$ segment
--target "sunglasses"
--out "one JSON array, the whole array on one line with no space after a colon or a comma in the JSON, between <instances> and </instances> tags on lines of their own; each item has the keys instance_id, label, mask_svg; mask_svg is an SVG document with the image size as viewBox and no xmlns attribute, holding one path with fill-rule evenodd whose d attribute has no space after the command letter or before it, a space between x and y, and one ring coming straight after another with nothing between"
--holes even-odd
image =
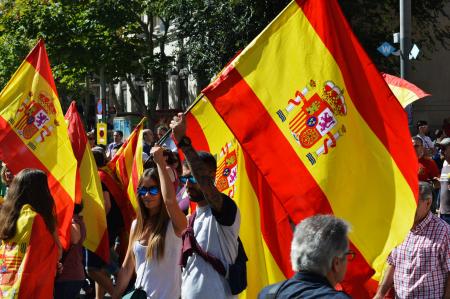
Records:
<instances>
[{"instance_id":1,"label":"sunglasses","mask_svg":"<svg viewBox=\"0 0 450 299\"><path fill-rule=\"evenodd\" d=\"M356 253L352 250L348 250L344 255L344 256L347 260L348 261L353 261L355 259Z\"/></svg>"},{"instance_id":2,"label":"sunglasses","mask_svg":"<svg viewBox=\"0 0 450 299\"><path fill-rule=\"evenodd\" d=\"M190 175L185 175L187 176L181 176L179 179L182 184L186 184L189 180L189 183L193 184L197 184L198 183L194 176Z\"/></svg>"},{"instance_id":3,"label":"sunglasses","mask_svg":"<svg viewBox=\"0 0 450 299\"><path fill-rule=\"evenodd\" d=\"M155 186L149 187L142 187L144 186L140 187L137 190L139 196L144 196L148 194L153 195L153 196L159 194L159 188Z\"/></svg>"}]
</instances>

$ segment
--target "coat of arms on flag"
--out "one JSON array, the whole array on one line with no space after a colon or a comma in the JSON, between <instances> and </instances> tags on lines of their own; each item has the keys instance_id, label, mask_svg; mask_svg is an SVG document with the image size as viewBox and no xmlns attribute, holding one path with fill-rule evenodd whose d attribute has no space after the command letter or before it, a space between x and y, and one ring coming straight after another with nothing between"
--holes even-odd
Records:
<instances>
[{"instance_id":1,"label":"coat of arms on flag","mask_svg":"<svg viewBox=\"0 0 450 299\"><path fill-rule=\"evenodd\" d=\"M236 184L238 170L237 159L237 154L238 148L235 140L227 143L223 146L218 158L218 167L216 173L216 186L219 191L227 194L231 198L233 198L236 191Z\"/></svg>"},{"instance_id":2,"label":"coat of arms on flag","mask_svg":"<svg viewBox=\"0 0 450 299\"><path fill-rule=\"evenodd\" d=\"M35 143L40 143L45 141L46 136L50 136L55 128L53 127L59 125L54 117L57 111L53 103L51 96L42 91L37 96L33 96L32 92L28 93L27 97L23 100L14 118L9 119L9 123L14 126L14 128L18 134L24 139L29 140L28 145L31 149L36 150L36 146ZM53 117L54 123L50 123ZM37 138L32 139L35 135Z\"/></svg>"},{"instance_id":3,"label":"coat of arms on flag","mask_svg":"<svg viewBox=\"0 0 450 299\"><path fill-rule=\"evenodd\" d=\"M289 120L289 130L293 137L300 146L311 151L306 155L313 166L315 164L319 156L328 154L329 150L337 145L337 140L345 134L346 130L344 125L339 126L339 119L347 114L347 111L343 91L331 81L325 81L322 88L317 91L317 84L313 79L300 91L296 91L294 99L289 100L285 109L277 111L277 114L283 123Z\"/></svg>"}]
</instances>

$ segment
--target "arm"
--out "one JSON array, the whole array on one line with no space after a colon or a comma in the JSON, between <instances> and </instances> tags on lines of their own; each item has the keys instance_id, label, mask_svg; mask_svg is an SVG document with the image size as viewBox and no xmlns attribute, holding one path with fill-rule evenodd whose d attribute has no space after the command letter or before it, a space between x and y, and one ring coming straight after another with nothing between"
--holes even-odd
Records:
<instances>
[{"instance_id":1,"label":"arm","mask_svg":"<svg viewBox=\"0 0 450 299\"><path fill-rule=\"evenodd\" d=\"M223 201L221 194L214 185L214 176L199 157L195 149L190 145L184 145L180 148L182 149L193 175L199 183L201 190L212 209L221 212ZM186 120L182 113L179 113L171 122L170 127L172 128L175 139L179 142L186 134Z\"/></svg>"},{"instance_id":2,"label":"arm","mask_svg":"<svg viewBox=\"0 0 450 299\"><path fill-rule=\"evenodd\" d=\"M182 232L187 226L187 220L185 215L180 208L176 199L175 191L167 169L167 165L163 156L163 149L160 147L153 147L150 153L154 155L154 160L157 166L160 179L160 183L162 192L162 197L168 213L173 225L175 233L179 238Z\"/></svg>"},{"instance_id":3,"label":"arm","mask_svg":"<svg viewBox=\"0 0 450 299\"><path fill-rule=\"evenodd\" d=\"M74 222L74 223L71 224L71 244L77 244L81 239L81 229L80 225Z\"/></svg>"},{"instance_id":4,"label":"arm","mask_svg":"<svg viewBox=\"0 0 450 299\"><path fill-rule=\"evenodd\" d=\"M121 298L122 293L124 292L128 285L134 272L134 256L132 242L133 242L132 231L130 234L129 242L126 254L122 265L118 273L117 278L116 284L111 298L116 299ZM133 228L131 229L133 232Z\"/></svg>"},{"instance_id":5,"label":"arm","mask_svg":"<svg viewBox=\"0 0 450 299\"><path fill-rule=\"evenodd\" d=\"M393 279L395 268L394 266L390 265L388 265L386 270L382 281L378 288L377 292L373 299L383 299L389 290L393 285Z\"/></svg>"},{"instance_id":6,"label":"arm","mask_svg":"<svg viewBox=\"0 0 450 299\"><path fill-rule=\"evenodd\" d=\"M104 201L104 203L105 213L108 214L111 208L111 202L110 195L108 191L103 191Z\"/></svg>"}]
</instances>

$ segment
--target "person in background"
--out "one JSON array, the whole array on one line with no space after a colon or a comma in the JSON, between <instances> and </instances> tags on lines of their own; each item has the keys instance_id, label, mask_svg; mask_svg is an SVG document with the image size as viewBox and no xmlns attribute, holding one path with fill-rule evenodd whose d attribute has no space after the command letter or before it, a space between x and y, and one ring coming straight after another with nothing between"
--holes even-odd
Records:
<instances>
[{"instance_id":1,"label":"person in background","mask_svg":"<svg viewBox=\"0 0 450 299\"><path fill-rule=\"evenodd\" d=\"M168 136L161 145L167 148L173 152L178 152L178 149L174 141L171 136ZM156 130L158 139L159 141L169 130L169 128L168 127L164 125L159 125Z\"/></svg>"},{"instance_id":2,"label":"person in background","mask_svg":"<svg viewBox=\"0 0 450 299\"><path fill-rule=\"evenodd\" d=\"M77 299L85 280L85 276L83 264L83 249L82 245L86 237L86 228L82 217L80 214L83 208L82 204L74 204L74 210L72 219L70 240L71 238L71 244L69 248L63 255L61 260L62 268L55 281L55 288L54 299Z\"/></svg>"},{"instance_id":3,"label":"person in background","mask_svg":"<svg viewBox=\"0 0 450 299\"><path fill-rule=\"evenodd\" d=\"M95 133L94 131L91 131L86 134L87 136L88 141L90 146L90 148L92 148L96 146L96 142Z\"/></svg>"},{"instance_id":4,"label":"person in background","mask_svg":"<svg viewBox=\"0 0 450 299\"><path fill-rule=\"evenodd\" d=\"M24 169L15 176L10 186L9 192L0 212L0 267L1 271L0 278L0 298L16 298L15 294L20 294L21 298L53 298L54 282L57 264L62 252L60 243L56 232L57 226L54 201L49 189L47 176L43 171L35 169Z\"/></svg>"},{"instance_id":5,"label":"person in background","mask_svg":"<svg viewBox=\"0 0 450 299\"><path fill-rule=\"evenodd\" d=\"M439 180L440 184L440 202L439 209L440 217L450 225L450 186L449 182L450 178L450 138L448 137L442 140L438 145L439 146L444 157L444 161Z\"/></svg>"},{"instance_id":6,"label":"person in background","mask_svg":"<svg viewBox=\"0 0 450 299\"><path fill-rule=\"evenodd\" d=\"M416 136L420 137L423 141L423 145L425 150L425 157L431 157L433 156L435 152L434 148L434 144L431 139L428 135L429 131L428 123L427 122L423 120L419 120L416 125L418 133Z\"/></svg>"},{"instance_id":7,"label":"person in background","mask_svg":"<svg viewBox=\"0 0 450 299\"><path fill-rule=\"evenodd\" d=\"M143 132L143 142L144 140L143 148L143 152L147 154L147 156L150 156L150 151L153 146L155 142L154 137L152 130L148 129L144 129ZM144 160L143 162L145 162Z\"/></svg>"},{"instance_id":8,"label":"person in background","mask_svg":"<svg viewBox=\"0 0 450 299\"><path fill-rule=\"evenodd\" d=\"M434 160L425 157L424 152L423 139L415 135L412 139L413 145L416 152L416 155L418 159L419 166L418 173L418 177L419 181L423 181L430 182L433 186L433 201L431 209L432 212L435 213L437 206L438 199L439 195L439 190L440 186L439 181L440 172Z\"/></svg>"},{"instance_id":9,"label":"person in background","mask_svg":"<svg viewBox=\"0 0 450 299\"><path fill-rule=\"evenodd\" d=\"M123 144L123 132L119 130L115 130L113 134L114 141L107 146L106 156L109 160L113 158L116 153L120 148Z\"/></svg>"},{"instance_id":10,"label":"person in background","mask_svg":"<svg viewBox=\"0 0 450 299\"><path fill-rule=\"evenodd\" d=\"M140 180L138 190L138 207L137 218L133 223L126 257L119 273L116 287L113 298L120 298L134 272L137 274L135 287L143 289L147 294L147 298L171 299L180 297L181 281L181 274L179 266L179 255L181 248L181 233L187 226L186 217L178 206L173 188L169 177L162 147L155 147L150 151L158 168L146 169Z\"/></svg>"},{"instance_id":11,"label":"person in background","mask_svg":"<svg viewBox=\"0 0 450 299\"><path fill-rule=\"evenodd\" d=\"M2 166L0 176L1 176L1 180L4 185L4 187L0 195L1 196L4 198L7 195L9 187L13 180L14 176L13 174L4 162L2 162Z\"/></svg>"}]
</instances>

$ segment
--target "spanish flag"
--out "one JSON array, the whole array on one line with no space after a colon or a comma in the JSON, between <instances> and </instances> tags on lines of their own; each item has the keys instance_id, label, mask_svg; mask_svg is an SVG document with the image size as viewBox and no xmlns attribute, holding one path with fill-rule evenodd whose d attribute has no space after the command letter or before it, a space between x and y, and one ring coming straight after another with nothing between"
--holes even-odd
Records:
<instances>
[{"instance_id":1,"label":"spanish flag","mask_svg":"<svg viewBox=\"0 0 450 299\"><path fill-rule=\"evenodd\" d=\"M403 79L386 73L382 73L382 75L391 90L397 99L404 108L415 101L425 97L430 96L430 95L415 85Z\"/></svg>"},{"instance_id":2,"label":"spanish flag","mask_svg":"<svg viewBox=\"0 0 450 299\"><path fill-rule=\"evenodd\" d=\"M58 233L63 247L67 248L70 240L69 236L75 196L75 191L77 164L67 132L67 126L62 112L44 44L41 39L23 62L0 94L0 155L14 174L25 168L35 168L47 172L50 191L55 201L58 225Z\"/></svg>"},{"instance_id":3,"label":"spanish flag","mask_svg":"<svg viewBox=\"0 0 450 299\"><path fill-rule=\"evenodd\" d=\"M53 293L54 283L58 253L57 247L53 237L48 230L42 217L37 213L28 205L24 205L21 210L17 222L15 235L11 240L5 241L1 241L0 252L1 269L0 282L0 298L15 298L19 299L38 298L53 298Z\"/></svg>"},{"instance_id":4,"label":"spanish flag","mask_svg":"<svg viewBox=\"0 0 450 299\"><path fill-rule=\"evenodd\" d=\"M287 278L291 275L289 256L289 241L285 241L286 225L280 226L277 221L284 220L295 225L308 216L319 214L333 214L348 221L353 226L349 236L351 248L357 253L355 260L349 263L347 274L342 287L355 298L369 298L380 277L388 254L397 245L402 242L412 225L415 212L418 189L417 172L417 159L411 145L406 115L394 96L352 32L336 0L298 0L292 2L247 48L243 50L203 92L241 146L246 159L245 163L248 176L258 199L262 237L278 267ZM244 220L256 210L240 208ZM260 282L250 279L249 285Z\"/></svg>"},{"instance_id":5,"label":"spanish flag","mask_svg":"<svg viewBox=\"0 0 450 299\"><path fill-rule=\"evenodd\" d=\"M84 207L82 213L86 228L86 238L83 244L86 248L95 253L109 264L109 244L103 194L100 179L97 171L97 167L90 147L88 142L86 133L81 119L76 107L76 103L72 102L66 113L65 118L68 123L68 130L72 148L78 163L77 184L77 189L76 193L81 198L77 198L76 202L82 202Z\"/></svg>"}]
</instances>

